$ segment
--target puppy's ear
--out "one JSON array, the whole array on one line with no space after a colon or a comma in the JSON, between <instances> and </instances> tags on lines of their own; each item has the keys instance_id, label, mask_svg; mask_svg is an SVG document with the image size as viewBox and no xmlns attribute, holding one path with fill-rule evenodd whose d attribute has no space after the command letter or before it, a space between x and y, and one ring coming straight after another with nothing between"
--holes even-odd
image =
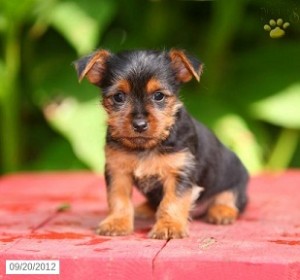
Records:
<instances>
[{"instance_id":1,"label":"puppy's ear","mask_svg":"<svg viewBox=\"0 0 300 280\"><path fill-rule=\"evenodd\" d=\"M173 69L175 70L177 79L181 82L186 82L190 81L194 76L198 82L200 81L200 77L202 73L203 68L203 64L200 61L193 57L187 54L182 50L172 49L169 53Z\"/></svg>"},{"instance_id":2,"label":"puppy's ear","mask_svg":"<svg viewBox=\"0 0 300 280\"><path fill-rule=\"evenodd\" d=\"M77 73L79 81L80 82L86 77L89 81L89 82L98 86L100 86L102 81L103 76L106 70L106 63L111 54L109 51L105 50L102 49L95 52L74 62L74 63Z\"/></svg>"}]
</instances>

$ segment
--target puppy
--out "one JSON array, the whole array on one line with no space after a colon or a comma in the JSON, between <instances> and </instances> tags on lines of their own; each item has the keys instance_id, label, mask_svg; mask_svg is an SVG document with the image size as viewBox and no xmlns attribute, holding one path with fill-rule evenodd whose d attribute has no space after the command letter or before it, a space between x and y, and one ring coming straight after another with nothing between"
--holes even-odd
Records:
<instances>
[{"instance_id":1,"label":"puppy","mask_svg":"<svg viewBox=\"0 0 300 280\"><path fill-rule=\"evenodd\" d=\"M188 225L191 208L195 204L205 205L207 221L216 224L231 224L245 208L247 202L246 187L248 179L248 173L236 155L221 144L219 140L202 124L193 119L187 112L178 96L180 85L194 78L199 81L203 66L199 61L182 50L158 51L147 50L127 51L115 54L102 49L74 62L80 82L85 76L89 82L101 88L102 92L102 103L108 115L105 153L106 157L105 174L107 188L109 215L100 224L97 231L100 235L118 236L131 234L134 229L134 209L131 199L132 190L135 185L148 201L137 209L147 215L152 212L156 212L156 222L149 234L150 238L161 239L182 238L188 235Z\"/></svg>"}]
</instances>

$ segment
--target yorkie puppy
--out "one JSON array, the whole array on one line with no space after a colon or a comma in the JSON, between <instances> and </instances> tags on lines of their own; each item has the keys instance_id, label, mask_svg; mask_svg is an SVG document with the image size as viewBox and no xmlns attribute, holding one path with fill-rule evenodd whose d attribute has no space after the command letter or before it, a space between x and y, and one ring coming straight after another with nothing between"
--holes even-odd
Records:
<instances>
[{"instance_id":1,"label":"yorkie puppy","mask_svg":"<svg viewBox=\"0 0 300 280\"><path fill-rule=\"evenodd\" d=\"M188 223L192 206L198 204L205 206L207 221L216 224L229 224L235 221L247 203L246 187L248 179L248 173L236 155L221 144L211 131L188 114L178 96L180 85L194 78L199 81L203 66L198 60L181 50L159 51L146 50L128 51L115 54L102 49L74 62L80 81L85 77L93 84L102 89L102 103L108 115L105 153L106 157L105 174L108 198L109 214L99 225L97 232L101 235L118 236L132 234L134 227L134 213L145 215L156 212L156 222L149 234L150 238L163 239L182 238L188 235ZM131 199L133 185L148 199L146 203L134 209Z\"/></svg>"}]
</instances>

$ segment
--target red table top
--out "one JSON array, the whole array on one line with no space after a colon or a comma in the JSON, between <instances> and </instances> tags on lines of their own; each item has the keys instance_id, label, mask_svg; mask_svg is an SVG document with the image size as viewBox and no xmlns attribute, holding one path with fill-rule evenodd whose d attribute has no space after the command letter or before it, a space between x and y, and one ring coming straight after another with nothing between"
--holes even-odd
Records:
<instances>
[{"instance_id":1,"label":"red table top","mask_svg":"<svg viewBox=\"0 0 300 280\"><path fill-rule=\"evenodd\" d=\"M114 279L190 279L236 279L251 280L256 279L289 280L300 279L300 171L293 170L282 173L273 173L252 177L249 187L250 202L247 210L234 225L226 226L217 226L207 224L201 220L194 220L190 226L190 238L166 241L149 239L145 236L153 224L152 220L137 220L134 234L127 237L105 237L97 236L94 231L98 223L107 214L106 197L103 177L87 172L65 173L41 173L6 175L0 179L0 279ZM60 275L6 275L5 260L60 260ZM134 193L134 200L137 204L142 200L140 194ZM57 211L64 204L70 204L70 209L63 211Z\"/></svg>"}]
</instances>

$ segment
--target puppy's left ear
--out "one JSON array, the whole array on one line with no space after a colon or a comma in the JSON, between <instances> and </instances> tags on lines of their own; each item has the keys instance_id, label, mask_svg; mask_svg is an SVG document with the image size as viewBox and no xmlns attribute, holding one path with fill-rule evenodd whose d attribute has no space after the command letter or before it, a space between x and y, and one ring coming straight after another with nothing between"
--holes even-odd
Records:
<instances>
[{"instance_id":1,"label":"puppy's left ear","mask_svg":"<svg viewBox=\"0 0 300 280\"><path fill-rule=\"evenodd\" d=\"M89 81L89 82L98 86L101 86L102 79L104 74L106 70L106 65L107 61L111 55L109 51L102 49L93 53L74 62L74 63L77 73L79 81L80 82L86 77Z\"/></svg>"},{"instance_id":2,"label":"puppy's left ear","mask_svg":"<svg viewBox=\"0 0 300 280\"><path fill-rule=\"evenodd\" d=\"M203 65L200 61L193 57L187 54L182 50L173 49L169 51L169 56L171 60L172 66L175 71L177 79L181 82L186 82L190 81L194 76L199 83L203 69Z\"/></svg>"}]
</instances>

